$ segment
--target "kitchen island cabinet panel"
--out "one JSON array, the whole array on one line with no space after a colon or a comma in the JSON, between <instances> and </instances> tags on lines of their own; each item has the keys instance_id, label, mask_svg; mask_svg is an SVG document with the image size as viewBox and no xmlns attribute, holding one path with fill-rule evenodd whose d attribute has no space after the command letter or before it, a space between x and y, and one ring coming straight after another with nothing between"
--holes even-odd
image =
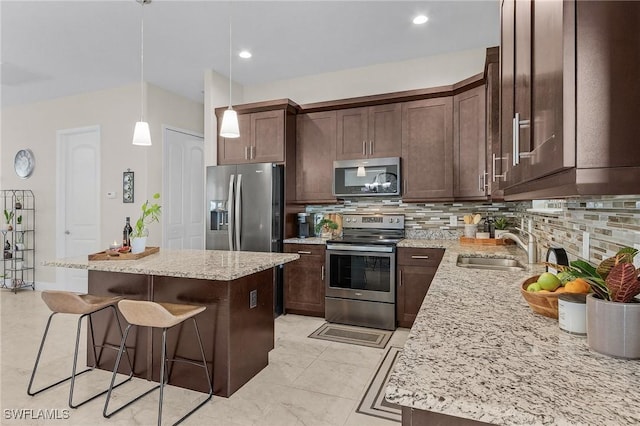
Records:
<instances>
[{"instance_id":1,"label":"kitchen island cabinet panel","mask_svg":"<svg viewBox=\"0 0 640 426\"><path fill-rule=\"evenodd\" d=\"M403 103L402 109L402 152L404 180L403 201L444 200L453 199L453 101L451 96Z\"/></svg>"},{"instance_id":2,"label":"kitchen island cabinet panel","mask_svg":"<svg viewBox=\"0 0 640 426\"><path fill-rule=\"evenodd\" d=\"M309 203L314 202L324 202L335 203L336 199L333 195L333 164L336 152L336 111L312 113L297 115L297 142L296 193L297 202Z\"/></svg>"},{"instance_id":3,"label":"kitchen island cabinet panel","mask_svg":"<svg viewBox=\"0 0 640 426\"><path fill-rule=\"evenodd\" d=\"M296 253L300 255L300 259L296 262L286 265L284 273L285 308L286 312L321 317L325 317L325 285L324 281L325 271L325 245L299 244L286 244L284 251L288 253Z\"/></svg>"},{"instance_id":4,"label":"kitchen island cabinet panel","mask_svg":"<svg viewBox=\"0 0 640 426\"><path fill-rule=\"evenodd\" d=\"M199 279L99 271L89 270L89 293L97 295L118 296L139 300L204 305L207 309L196 317L212 378L215 394L226 397L230 396L268 364L268 353L274 346L273 299L273 268L230 281L216 281ZM133 359L136 376L155 381L159 381L161 338L161 330L139 327L128 337L127 346ZM170 357L176 355L190 359L199 359L199 349L192 323L188 321L169 331L167 345ZM202 368L190 364L174 363L169 378L169 384L202 392L208 392L208 385L202 377ZM116 324L109 315L103 315L93 320L97 341L119 345L120 338ZM116 351L104 351L98 368L109 370L113 368ZM253 308L250 302L252 290L257 292L257 304ZM128 374L127 362L121 362L120 373ZM88 365L92 362L91 351L88 351ZM127 323L121 316L122 325Z\"/></svg>"},{"instance_id":5,"label":"kitchen island cabinet panel","mask_svg":"<svg viewBox=\"0 0 640 426\"><path fill-rule=\"evenodd\" d=\"M397 267L398 271L397 284L396 319L399 327L411 327L422 304L431 283L444 254L444 249L428 249L404 248L400 247L397 253Z\"/></svg>"}]
</instances>

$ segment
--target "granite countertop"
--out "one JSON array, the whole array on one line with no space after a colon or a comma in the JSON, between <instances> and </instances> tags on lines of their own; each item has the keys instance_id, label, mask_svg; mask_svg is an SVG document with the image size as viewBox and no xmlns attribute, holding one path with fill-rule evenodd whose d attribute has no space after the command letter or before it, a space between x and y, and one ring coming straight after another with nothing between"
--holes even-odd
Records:
<instances>
[{"instance_id":1,"label":"granite countertop","mask_svg":"<svg viewBox=\"0 0 640 426\"><path fill-rule=\"evenodd\" d=\"M299 254L234 251L202 250L177 250L161 249L158 253L135 260L120 260L88 261L86 257L78 258L66 258L42 262L46 266L51 266L102 271L201 279L225 281L233 280L299 259Z\"/></svg>"},{"instance_id":2,"label":"granite countertop","mask_svg":"<svg viewBox=\"0 0 640 426\"><path fill-rule=\"evenodd\" d=\"M446 251L386 388L386 400L400 405L484 422L511 425L563 425L567 424L598 425L608 424L623 425L640 424L640 362L616 359L590 351L585 338L560 331L557 321L533 313L520 294L519 285L524 279L544 271L539 265L522 272L507 272L460 268L455 265L459 253L476 253L482 256L513 255L526 264L524 251L513 246L486 247L462 246L457 241L405 240L398 245L404 247L441 247Z\"/></svg>"}]
</instances>

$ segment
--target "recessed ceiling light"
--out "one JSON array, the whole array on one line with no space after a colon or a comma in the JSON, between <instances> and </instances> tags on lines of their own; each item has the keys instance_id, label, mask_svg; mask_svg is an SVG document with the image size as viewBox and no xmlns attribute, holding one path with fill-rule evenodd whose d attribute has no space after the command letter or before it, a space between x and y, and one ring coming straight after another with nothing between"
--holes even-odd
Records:
<instances>
[{"instance_id":1,"label":"recessed ceiling light","mask_svg":"<svg viewBox=\"0 0 640 426\"><path fill-rule=\"evenodd\" d=\"M239 55L240 57L246 59L251 58L252 56L251 52L244 50L239 53Z\"/></svg>"},{"instance_id":2,"label":"recessed ceiling light","mask_svg":"<svg viewBox=\"0 0 640 426\"><path fill-rule=\"evenodd\" d=\"M413 23L417 25L418 25L426 23L428 21L428 17L424 15L419 15L415 17L414 16Z\"/></svg>"}]
</instances>

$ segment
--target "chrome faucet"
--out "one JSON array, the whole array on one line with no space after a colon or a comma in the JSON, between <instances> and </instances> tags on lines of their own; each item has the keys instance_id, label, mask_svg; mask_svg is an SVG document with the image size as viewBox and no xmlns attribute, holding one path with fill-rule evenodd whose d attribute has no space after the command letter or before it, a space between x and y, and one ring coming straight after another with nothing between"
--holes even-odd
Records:
<instances>
[{"instance_id":1,"label":"chrome faucet","mask_svg":"<svg viewBox=\"0 0 640 426\"><path fill-rule=\"evenodd\" d=\"M528 263L532 264L537 262L537 242L535 236L531 233L520 228L514 228L522 234L526 234L528 237L528 241L526 246L519 236L509 232L501 234L501 238L505 239L509 239L515 241L519 247L521 247L527 253L528 257Z\"/></svg>"}]
</instances>

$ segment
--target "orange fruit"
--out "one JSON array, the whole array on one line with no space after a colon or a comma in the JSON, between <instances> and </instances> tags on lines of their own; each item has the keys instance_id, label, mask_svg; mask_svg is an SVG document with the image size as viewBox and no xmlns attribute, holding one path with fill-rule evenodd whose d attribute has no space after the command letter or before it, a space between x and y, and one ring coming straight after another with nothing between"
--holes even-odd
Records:
<instances>
[{"instance_id":1,"label":"orange fruit","mask_svg":"<svg viewBox=\"0 0 640 426\"><path fill-rule=\"evenodd\" d=\"M565 287L558 287L555 291L555 293L565 293L567 292Z\"/></svg>"},{"instance_id":2,"label":"orange fruit","mask_svg":"<svg viewBox=\"0 0 640 426\"><path fill-rule=\"evenodd\" d=\"M567 283L564 287L567 293L587 293L590 291L590 287L586 280L578 278L574 280Z\"/></svg>"}]
</instances>

